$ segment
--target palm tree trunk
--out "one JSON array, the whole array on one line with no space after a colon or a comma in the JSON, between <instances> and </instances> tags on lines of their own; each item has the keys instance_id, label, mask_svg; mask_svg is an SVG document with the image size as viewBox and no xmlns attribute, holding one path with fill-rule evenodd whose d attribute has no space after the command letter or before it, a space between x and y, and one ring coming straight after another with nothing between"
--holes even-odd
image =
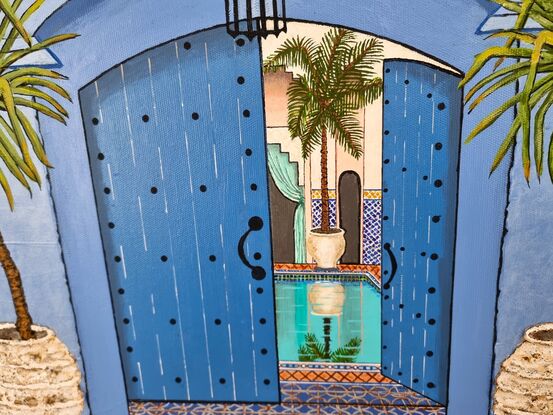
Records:
<instances>
[{"instance_id":1,"label":"palm tree trunk","mask_svg":"<svg viewBox=\"0 0 553 415\"><path fill-rule=\"evenodd\" d=\"M31 328L32 323L32 319L29 312L24 292L20 273L13 259L7 246L4 241L1 232L0 234L0 263L4 271L7 278L16 314L16 328L22 340L29 340L34 336Z\"/></svg>"},{"instance_id":2,"label":"palm tree trunk","mask_svg":"<svg viewBox=\"0 0 553 415\"><path fill-rule=\"evenodd\" d=\"M328 183L328 150L327 129L323 126L322 130L321 139L321 200L322 204L321 221L321 230L324 232L329 232L330 228L329 200Z\"/></svg>"},{"instance_id":3,"label":"palm tree trunk","mask_svg":"<svg viewBox=\"0 0 553 415\"><path fill-rule=\"evenodd\" d=\"M330 336L331 326L331 318L329 317L324 317L323 321L324 339L324 351L325 359L329 359L330 357L330 346L331 340Z\"/></svg>"}]
</instances>

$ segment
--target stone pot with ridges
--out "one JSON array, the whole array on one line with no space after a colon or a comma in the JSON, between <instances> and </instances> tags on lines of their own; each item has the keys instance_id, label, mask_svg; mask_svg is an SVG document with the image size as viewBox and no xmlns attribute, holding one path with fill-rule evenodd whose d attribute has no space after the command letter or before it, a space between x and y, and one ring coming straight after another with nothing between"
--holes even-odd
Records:
<instances>
[{"instance_id":1,"label":"stone pot with ridges","mask_svg":"<svg viewBox=\"0 0 553 415\"><path fill-rule=\"evenodd\" d=\"M80 387L81 375L76 361L67 348L56 336L52 330L39 326L32 326L33 330L37 333L36 338L24 341L4 335L0 336L0 415L78 415L82 413L84 406L84 398ZM0 333L15 332L15 325L9 324L0 324Z\"/></svg>"},{"instance_id":2,"label":"stone pot with ridges","mask_svg":"<svg viewBox=\"0 0 553 415\"><path fill-rule=\"evenodd\" d=\"M519 345L512 355L503 362L496 383L496 390L494 400L494 415L534 415L553 414L553 323L546 323L532 327L526 331L523 342Z\"/></svg>"}]
</instances>

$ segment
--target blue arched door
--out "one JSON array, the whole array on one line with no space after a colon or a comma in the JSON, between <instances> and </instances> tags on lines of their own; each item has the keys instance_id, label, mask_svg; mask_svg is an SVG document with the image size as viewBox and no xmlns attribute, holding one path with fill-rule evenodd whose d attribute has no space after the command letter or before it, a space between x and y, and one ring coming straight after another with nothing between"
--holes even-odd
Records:
<instances>
[{"instance_id":1,"label":"blue arched door","mask_svg":"<svg viewBox=\"0 0 553 415\"><path fill-rule=\"evenodd\" d=\"M279 400L277 356L274 321L274 306L260 54L259 40L233 39L221 27L185 37L147 51L113 68L80 91L81 104L120 349L129 400L165 400L274 402Z\"/></svg>"},{"instance_id":2,"label":"blue arched door","mask_svg":"<svg viewBox=\"0 0 553 415\"><path fill-rule=\"evenodd\" d=\"M385 62L384 79L383 190L382 245L383 258L382 317L382 367L385 375L442 404L446 404L448 385L451 309L456 220L462 93L458 88L459 77L423 63L403 60L391 60Z\"/></svg>"}]
</instances>

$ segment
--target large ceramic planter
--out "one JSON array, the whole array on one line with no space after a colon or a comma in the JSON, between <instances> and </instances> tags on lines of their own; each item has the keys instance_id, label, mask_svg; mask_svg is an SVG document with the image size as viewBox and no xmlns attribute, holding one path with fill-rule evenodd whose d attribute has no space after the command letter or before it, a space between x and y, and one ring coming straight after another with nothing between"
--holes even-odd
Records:
<instances>
[{"instance_id":1,"label":"large ceramic planter","mask_svg":"<svg viewBox=\"0 0 553 415\"><path fill-rule=\"evenodd\" d=\"M343 229L334 228L331 233L323 233L317 229L310 231L307 240L307 251L314 259L319 268L328 269L336 268L339 258L344 254L346 245L344 235L345 233Z\"/></svg>"},{"instance_id":2,"label":"large ceramic planter","mask_svg":"<svg viewBox=\"0 0 553 415\"><path fill-rule=\"evenodd\" d=\"M553 323L546 323L531 328L526 331L523 341L511 356L504 361L497 379L494 403L494 415L518 415L553 414Z\"/></svg>"},{"instance_id":3,"label":"large ceramic planter","mask_svg":"<svg viewBox=\"0 0 553 415\"><path fill-rule=\"evenodd\" d=\"M83 395L80 386L81 375L75 360L66 347L55 335L52 330L38 326L33 326L33 330L39 333L38 338L25 341L0 338L0 415L78 415L82 413L84 405ZM0 324L0 331L8 331L14 328L14 324Z\"/></svg>"}]
</instances>

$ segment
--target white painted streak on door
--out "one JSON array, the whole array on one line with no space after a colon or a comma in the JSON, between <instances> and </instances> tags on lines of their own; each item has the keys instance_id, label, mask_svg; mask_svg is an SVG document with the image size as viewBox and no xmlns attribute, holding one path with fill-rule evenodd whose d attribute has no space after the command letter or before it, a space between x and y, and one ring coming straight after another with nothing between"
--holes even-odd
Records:
<instances>
[{"instance_id":1,"label":"white painted streak on door","mask_svg":"<svg viewBox=\"0 0 553 415\"><path fill-rule=\"evenodd\" d=\"M148 57L148 63L149 79L151 92L153 108L155 125L157 126L158 124L158 117L157 110L156 99L153 81L152 70L152 62L150 57Z\"/></svg>"},{"instance_id":2,"label":"white painted streak on door","mask_svg":"<svg viewBox=\"0 0 553 415\"><path fill-rule=\"evenodd\" d=\"M229 340L230 355L232 371L231 372L232 381L233 393L233 397L235 401L237 398L236 385L235 378L234 363L234 359L232 343L232 334L231 325L232 324L228 323L227 328Z\"/></svg>"},{"instance_id":3,"label":"white painted streak on door","mask_svg":"<svg viewBox=\"0 0 553 415\"><path fill-rule=\"evenodd\" d=\"M202 271L201 265L197 221L195 210L194 191L193 186L191 165L190 160L189 141L186 131L185 133L185 141L186 155L189 177L190 192L192 199L192 214L195 238L196 251L200 291L200 295L202 307L202 312L204 329L204 333L206 345L206 356L208 363L208 372L210 387L210 394L212 398L214 397L213 388L212 370L209 349L209 340L207 332L207 318L205 310L205 299L204 295Z\"/></svg>"},{"instance_id":4,"label":"white painted streak on door","mask_svg":"<svg viewBox=\"0 0 553 415\"><path fill-rule=\"evenodd\" d=\"M211 86L209 82L208 85L208 97L210 112L210 120L213 121L213 114L212 101Z\"/></svg>"},{"instance_id":5,"label":"white painted streak on door","mask_svg":"<svg viewBox=\"0 0 553 415\"><path fill-rule=\"evenodd\" d=\"M255 396L258 397L258 385L257 376L256 353L255 340L254 317L253 303L252 290L252 286L250 282L248 286L249 288L249 294L250 310L251 330L252 350L253 363L254 375L254 380Z\"/></svg>"},{"instance_id":6,"label":"white painted streak on door","mask_svg":"<svg viewBox=\"0 0 553 415\"><path fill-rule=\"evenodd\" d=\"M403 337L402 335L403 333L400 329L399 334L399 350L398 361L399 365L398 369L401 369L402 367L402 361Z\"/></svg>"},{"instance_id":7,"label":"white painted streak on door","mask_svg":"<svg viewBox=\"0 0 553 415\"><path fill-rule=\"evenodd\" d=\"M241 99L237 98L237 116L239 131L239 142L242 146L243 142L242 130L241 121L241 117L240 100Z\"/></svg>"},{"instance_id":8,"label":"white painted streak on door","mask_svg":"<svg viewBox=\"0 0 553 415\"><path fill-rule=\"evenodd\" d=\"M155 302L153 293L151 293L150 296L151 303L152 309L152 314L155 315L156 313Z\"/></svg>"},{"instance_id":9,"label":"white painted streak on door","mask_svg":"<svg viewBox=\"0 0 553 415\"><path fill-rule=\"evenodd\" d=\"M396 202L395 197L392 201L392 207L393 205L392 214L392 224L395 228L396 222Z\"/></svg>"},{"instance_id":10,"label":"white painted streak on door","mask_svg":"<svg viewBox=\"0 0 553 415\"><path fill-rule=\"evenodd\" d=\"M123 271L124 279L127 279L127 272L125 259L123 246L121 245L119 246L120 250L120 254L122 261L122 267Z\"/></svg>"},{"instance_id":11,"label":"white painted streak on door","mask_svg":"<svg viewBox=\"0 0 553 415\"><path fill-rule=\"evenodd\" d=\"M432 184L432 180L434 169L434 148L433 144L430 148L430 178L428 179ZM432 194L432 191L430 191L430 194Z\"/></svg>"},{"instance_id":12,"label":"white painted streak on door","mask_svg":"<svg viewBox=\"0 0 553 415\"><path fill-rule=\"evenodd\" d=\"M242 156L241 158L241 170L242 184L243 198L244 206L246 206L247 205L246 194L245 172L244 165L244 161Z\"/></svg>"},{"instance_id":13,"label":"white painted streak on door","mask_svg":"<svg viewBox=\"0 0 553 415\"><path fill-rule=\"evenodd\" d=\"M131 149L131 153L133 162L133 166L136 166L135 150L134 148L133 133L131 123L129 105L128 100L128 96L125 81L124 65L122 63L120 66L121 77L123 86L124 101L125 103L125 109L129 134L129 140Z\"/></svg>"},{"instance_id":14,"label":"white painted streak on door","mask_svg":"<svg viewBox=\"0 0 553 415\"><path fill-rule=\"evenodd\" d=\"M132 307L132 305L129 305L128 307L129 311L129 315L130 319L132 332L133 334L133 339L136 340L137 336L136 337L136 332L134 322Z\"/></svg>"},{"instance_id":15,"label":"white painted streak on door","mask_svg":"<svg viewBox=\"0 0 553 415\"><path fill-rule=\"evenodd\" d=\"M143 377L142 374L141 363L139 362L137 362L137 365L139 374L139 378L140 382L141 390L142 395L144 395L145 392L144 391Z\"/></svg>"},{"instance_id":16,"label":"white painted streak on door","mask_svg":"<svg viewBox=\"0 0 553 415\"><path fill-rule=\"evenodd\" d=\"M160 147L158 145L158 152L160 167L160 171L162 182L163 182L164 182L164 173L161 151ZM165 213L168 214L168 202L166 192L165 185L164 183L162 187L164 200Z\"/></svg>"},{"instance_id":17,"label":"white painted streak on door","mask_svg":"<svg viewBox=\"0 0 553 415\"><path fill-rule=\"evenodd\" d=\"M435 132L435 111L434 98L432 98L432 114L431 131L433 135Z\"/></svg>"},{"instance_id":18,"label":"white painted streak on door","mask_svg":"<svg viewBox=\"0 0 553 415\"><path fill-rule=\"evenodd\" d=\"M207 42L204 42L205 59L206 65L206 72L209 73L209 66L208 51L208 47Z\"/></svg>"},{"instance_id":19,"label":"white painted streak on door","mask_svg":"<svg viewBox=\"0 0 553 415\"><path fill-rule=\"evenodd\" d=\"M103 114L100 100L97 101L98 103L99 117L100 123L103 123ZM96 81L94 82L96 93L96 98L99 98L100 95L99 92L98 82Z\"/></svg>"},{"instance_id":20,"label":"white painted streak on door","mask_svg":"<svg viewBox=\"0 0 553 415\"><path fill-rule=\"evenodd\" d=\"M181 114L184 121L184 102L182 90L182 79L180 71L180 63L179 52L178 43L174 42L176 58L177 58L178 75L179 85L180 98L181 110Z\"/></svg>"},{"instance_id":21,"label":"white painted streak on door","mask_svg":"<svg viewBox=\"0 0 553 415\"><path fill-rule=\"evenodd\" d=\"M427 243L430 243L431 235L431 218L432 217L428 216L427 233Z\"/></svg>"},{"instance_id":22,"label":"white painted streak on door","mask_svg":"<svg viewBox=\"0 0 553 415\"><path fill-rule=\"evenodd\" d=\"M107 165L109 179L111 192L112 200L115 200L115 192L113 180L112 175L111 166L109 162Z\"/></svg>"},{"instance_id":23,"label":"white painted streak on door","mask_svg":"<svg viewBox=\"0 0 553 415\"><path fill-rule=\"evenodd\" d=\"M407 118L407 110L408 106L407 103L408 99L407 84L406 84L404 88L404 118ZM405 79L409 78L408 77L408 66L406 63L405 68Z\"/></svg>"},{"instance_id":24,"label":"white painted streak on door","mask_svg":"<svg viewBox=\"0 0 553 415\"><path fill-rule=\"evenodd\" d=\"M158 356L158 360L160 371L160 373L163 377L164 373L163 362L161 352L159 336L157 333L155 335L157 348Z\"/></svg>"},{"instance_id":25,"label":"white painted streak on door","mask_svg":"<svg viewBox=\"0 0 553 415\"><path fill-rule=\"evenodd\" d=\"M143 243L145 251L148 251L147 242L147 240L145 228L143 217L143 212L141 200L140 196L137 197L138 201L138 204L139 208L140 218L142 230L143 239Z\"/></svg>"},{"instance_id":26,"label":"white painted streak on door","mask_svg":"<svg viewBox=\"0 0 553 415\"><path fill-rule=\"evenodd\" d=\"M410 360L410 387L414 386L413 385L414 367L414 357L415 356L411 355ZM414 335L414 332L413 333Z\"/></svg>"},{"instance_id":27,"label":"white painted streak on door","mask_svg":"<svg viewBox=\"0 0 553 415\"><path fill-rule=\"evenodd\" d=\"M214 168L215 178L218 178L218 168L217 157L216 146L217 145L213 144L213 152Z\"/></svg>"}]
</instances>

